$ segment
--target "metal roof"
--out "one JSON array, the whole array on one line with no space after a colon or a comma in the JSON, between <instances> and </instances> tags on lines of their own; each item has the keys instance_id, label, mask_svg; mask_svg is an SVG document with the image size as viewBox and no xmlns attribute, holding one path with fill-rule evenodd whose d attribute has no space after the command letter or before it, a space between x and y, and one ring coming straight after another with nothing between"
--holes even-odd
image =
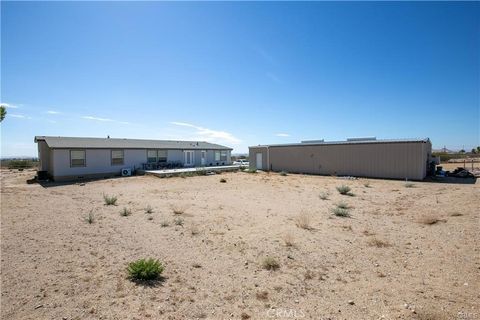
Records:
<instances>
[{"instance_id":1,"label":"metal roof","mask_svg":"<svg viewBox=\"0 0 480 320\"><path fill-rule=\"evenodd\" d=\"M315 141L311 143L307 141L301 143L279 144L263 145L251 146L248 148L269 147L281 147L300 146L333 145L359 144L379 144L384 143L382 144L389 143L425 143L430 141L429 138L425 138L421 139L416 138L414 139L389 139L367 140L362 140L340 141L327 141L321 142Z\"/></svg>"},{"instance_id":2,"label":"metal roof","mask_svg":"<svg viewBox=\"0 0 480 320\"><path fill-rule=\"evenodd\" d=\"M83 148L94 149L111 148L134 149L188 149L192 150L196 149L223 150L234 150L228 147L203 141L185 141L163 140L124 139L118 138L100 138L78 137L65 137L43 136L36 136L34 142L45 141L50 148L56 148L60 149L65 148Z\"/></svg>"}]
</instances>

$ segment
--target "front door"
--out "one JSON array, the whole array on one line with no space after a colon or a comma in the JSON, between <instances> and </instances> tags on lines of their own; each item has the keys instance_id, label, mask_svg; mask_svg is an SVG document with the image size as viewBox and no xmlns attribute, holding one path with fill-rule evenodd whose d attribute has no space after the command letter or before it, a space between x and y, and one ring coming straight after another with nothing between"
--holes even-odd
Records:
<instances>
[{"instance_id":1,"label":"front door","mask_svg":"<svg viewBox=\"0 0 480 320\"><path fill-rule=\"evenodd\" d=\"M263 169L262 164L262 153L256 153L256 169L261 170Z\"/></svg>"},{"instance_id":2,"label":"front door","mask_svg":"<svg viewBox=\"0 0 480 320\"><path fill-rule=\"evenodd\" d=\"M205 166L206 162L206 151L201 151L201 165L204 166Z\"/></svg>"},{"instance_id":3,"label":"front door","mask_svg":"<svg viewBox=\"0 0 480 320\"><path fill-rule=\"evenodd\" d=\"M187 150L189 151L184 151L184 166L188 167L189 166L193 166L194 164L194 151Z\"/></svg>"}]
</instances>

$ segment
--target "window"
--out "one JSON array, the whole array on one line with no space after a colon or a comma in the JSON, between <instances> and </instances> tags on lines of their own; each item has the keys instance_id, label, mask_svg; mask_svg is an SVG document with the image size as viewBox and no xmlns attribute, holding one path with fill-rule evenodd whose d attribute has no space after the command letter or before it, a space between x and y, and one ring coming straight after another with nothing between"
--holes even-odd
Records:
<instances>
[{"instance_id":1,"label":"window","mask_svg":"<svg viewBox=\"0 0 480 320\"><path fill-rule=\"evenodd\" d=\"M123 165L124 163L124 150L111 150L111 164L114 165Z\"/></svg>"},{"instance_id":2,"label":"window","mask_svg":"<svg viewBox=\"0 0 480 320\"><path fill-rule=\"evenodd\" d=\"M84 150L70 150L70 161L71 167L85 167L86 165L86 151Z\"/></svg>"},{"instance_id":3,"label":"window","mask_svg":"<svg viewBox=\"0 0 480 320\"><path fill-rule=\"evenodd\" d=\"M167 150L157 150L157 154L158 162L167 162Z\"/></svg>"},{"instance_id":4,"label":"window","mask_svg":"<svg viewBox=\"0 0 480 320\"><path fill-rule=\"evenodd\" d=\"M150 163L156 163L157 161L157 150L147 150L147 162Z\"/></svg>"},{"instance_id":5,"label":"window","mask_svg":"<svg viewBox=\"0 0 480 320\"><path fill-rule=\"evenodd\" d=\"M215 161L220 161L220 151L215 151Z\"/></svg>"},{"instance_id":6,"label":"window","mask_svg":"<svg viewBox=\"0 0 480 320\"><path fill-rule=\"evenodd\" d=\"M148 163L167 162L167 157L168 153L167 150L147 150L147 161Z\"/></svg>"},{"instance_id":7,"label":"window","mask_svg":"<svg viewBox=\"0 0 480 320\"><path fill-rule=\"evenodd\" d=\"M227 151L221 151L220 156L220 161L227 161Z\"/></svg>"}]
</instances>

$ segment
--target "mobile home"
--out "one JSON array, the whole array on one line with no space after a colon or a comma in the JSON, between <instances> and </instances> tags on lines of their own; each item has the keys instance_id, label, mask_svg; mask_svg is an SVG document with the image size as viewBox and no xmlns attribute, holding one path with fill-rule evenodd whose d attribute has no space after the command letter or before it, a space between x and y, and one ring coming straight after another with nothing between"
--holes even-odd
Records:
<instances>
[{"instance_id":1,"label":"mobile home","mask_svg":"<svg viewBox=\"0 0 480 320\"><path fill-rule=\"evenodd\" d=\"M216 144L200 141L143 140L135 139L93 138L67 137L36 136L34 140L38 145L38 151L40 163L40 171L46 172L49 177L56 181L86 178L94 178L118 175L126 168L132 170L141 169L150 164L173 163L182 167L202 167L227 165L231 164L231 148Z\"/></svg>"}]
</instances>

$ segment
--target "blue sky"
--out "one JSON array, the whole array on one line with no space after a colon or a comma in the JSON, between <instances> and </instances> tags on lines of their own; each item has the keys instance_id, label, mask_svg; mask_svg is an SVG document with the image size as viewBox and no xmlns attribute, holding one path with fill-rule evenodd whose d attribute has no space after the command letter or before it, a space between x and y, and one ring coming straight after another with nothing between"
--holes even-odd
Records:
<instances>
[{"instance_id":1,"label":"blue sky","mask_svg":"<svg viewBox=\"0 0 480 320\"><path fill-rule=\"evenodd\" d=\"M1 102L8 104L8 116L1 124L3 156L36 155L34 135L86 136L159 139L194 139L212 141L233 147L235 152L246 152L249 145L289 142L311 139L342 140L348 137L373 136L380 138L430 137L434 147L469 148L479 145L480 31L480 3L386 2L217 3L129 2L1 2Z\"/></svg>"}]
</instances>

